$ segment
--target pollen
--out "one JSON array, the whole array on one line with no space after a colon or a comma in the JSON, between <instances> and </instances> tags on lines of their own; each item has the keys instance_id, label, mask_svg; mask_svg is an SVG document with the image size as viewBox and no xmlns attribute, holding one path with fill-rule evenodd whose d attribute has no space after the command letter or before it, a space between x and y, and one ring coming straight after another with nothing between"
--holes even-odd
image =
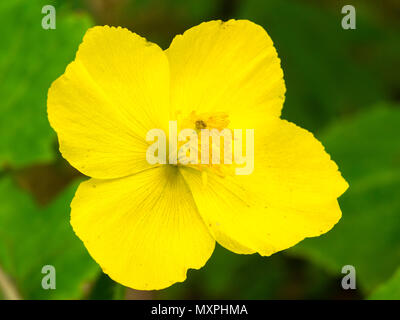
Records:
<instances>
[{"instance_id":1,"label":"pollen","mask_svg":"<svg viewBox=\"0 0 400 320\"><path fill-rule=\"evenodd\" d=\"M196 113L196 111L192 111L186 116L182 116L180 112L178 114L178 119L181 118L180 124L180 128L192 128L198 131L202 129L215 129L222 130L228 127L230 123L228 114L224 112L214 112Z\"/></svg>"},{"instance_id":2,"label":"pollen","mask_svg":"<svg viewBox=\"0 0 400 320\"><path fill-rule=\"evenodd\" d=\"M198 120L195 122L195 126L197 130L203 129L207 128L207 127L206 123L202 120Z\"/></svg>"},{"instance_id":3,"label":"pollen","mask_svg":"<svg viewBox=\"0 0 400 320\"><path fill-rule=\"evenodd\" d=\"M196 113L196 111L192 111L186 117L179 113L180 117L178 117L179 129L194 129L198 135L198 145L195 151L198 156L198 164L187 164L190 166L198 170L203 172L203 178L206 176L206 171L211 171L221 176L224 176L233 172L233 168L227 168L231 167L232 161L225 163L224 154L225 148L230 149L232 148L232 132L228 127L230 123L228 114L223 112L216 112ZM205 152L207 155L208 162L204 163L202 156ZM216 163L213 159L213 154L219 154L218 160ZM186 142L177 143L179 148ZM187 151L187 156L189 156L190 150ZM232 151L228 154L232 157ZM203 132L207 128L207 133ZM204 179L203 180L203 184L206 184ZM214 138L212 134L216 135Z\"/></svg>"}]
</instances>

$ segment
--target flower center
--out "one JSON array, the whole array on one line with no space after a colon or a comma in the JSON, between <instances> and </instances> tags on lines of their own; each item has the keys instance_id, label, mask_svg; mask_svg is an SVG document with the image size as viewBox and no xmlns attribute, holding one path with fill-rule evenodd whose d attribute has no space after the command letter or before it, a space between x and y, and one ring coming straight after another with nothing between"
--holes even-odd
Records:
<instances>
[{"instance_id":1,"label":"flower center","mask_svg":"<svg viewBox=\"0 0 400 320\"><path fill-rule=\"evenodd\" d=\"M192 128L197 131L203 129L215 129L222 130L228 127L229 123L229 114L222 112L210 112L197 114L194 110L190 114L185 117L180 117L181 119L178 124L180 127L180 129Z\"/></svg>"},{"instance_id":2,"label":"flower center","mask_svg":"<svg viewBox=\"0 0 400 320\"><path fill-rule=\"evenodd\" d=\"M195 126L197 130L204 129L207 127L206 123L202 120L198 120L195 122Z\"/></svg>"},{"instance_id":3,"label":"flower center","mask_svg":"<svg viewBox=\"0 0 400 320\"><path fill-rule=\"evenodd\" d=\"M197 157L197 164L187 163L186 165L201 171L204 179L209 171L224 176L228 174L233 174L232 158L233 156L232 150L233 144L233 131L227 127L230 123L228 114L221 112L210 112L197 114L194 110L190 114L185 117L178 116L178 131L188 129L197 135L197 142L194 147L190 150L188 141L178 141L178 149L186 144L189 148L183 155L183 157L190 158L190 152L195 152ZM178 155L178 160L182 158L182 153L180 158Z\"/></svg>"}]
</instances>

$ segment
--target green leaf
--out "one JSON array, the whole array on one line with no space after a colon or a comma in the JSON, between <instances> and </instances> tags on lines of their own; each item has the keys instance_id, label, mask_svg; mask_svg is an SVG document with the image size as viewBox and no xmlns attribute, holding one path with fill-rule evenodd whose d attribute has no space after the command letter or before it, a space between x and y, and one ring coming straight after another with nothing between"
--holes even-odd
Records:
<instances>
[{"instance_id":1,"label":"green leaf","mask_svg":"<svg viewBox=\"0 0 400 320\"><path fill-rule=\"evenodd\" d=\"M258 255L239 255L231 252L217 244L213 254L205 266L199 270L189 270L187 279L182 283L178 283L166 289L154 293L156 299L329 299L338 297L341 292L336 285L337 280L324 270L301 259L295 259L282 252L269 257L262 257Z\"/></svg>"},{"instance_id":2,"label":"green leaf","mask_svg":"<svg viewBox=\"0 0 400 320\"><path fill-rule=\"evenodd\" d=\"M41 208L37 206L29 195L19 190L10 177L0 178L0 266L12 279L20 295L26 299L74 299L82 296L85 283L93 279L98 273L99 269L97 265L90 257L83 244L74 233L69 223L69 204L72 199L77 186L76 184L72 185L67 189L47 207ZM44 265L51 265L55 267L56 273L56 290L44 290L41 285L42 279L45 275L41 273Z\"/></svg>"},{"instance_id":3,"label":"green leaf","mask_svg":"<svg viewBox=\"0 0 400 320\"><path fill-rule=\"evenodd\" d=\"M287 88L285 105L283 109L283 117L299 125L315 132L334 120L347 114L359 111L361 107L373 104L387 98L389 89L384 86L383 81L370 70L375 63L364 60L368 56L380 51L381 45L378 39L382 38L382 32L368 20L361 9L357 11L357 30L343 30L341 26L341 20L343 16L340 12L340 7L336 6L333 12L304 1L284 0L249 0L241 2L239 18L249 19L263 26L271 37L280 57ZM357 51L364 50L370 54L365 57Z\"/></svg>"},{"instance_id":4,"label":"green leaf","mask_svg":"<svg viewBox=\"0 0 400 320\"><path fill-rule=\"evenodd\" d=\"M11 1L1 1L0 8L1 49L0 54L0 94L1 98L0 107L0 166L6 164L18 167L41 161L49 161L55 157L55 135L47 120L46 102L47 92L52 82L63 73L68 63L72 61L84 33L91 24L87 16L80 14L74 14L61 7L56 9L56 30L46 30L42 28L42 19L45 15L41 13L42 7L48 4L55 4L55 1L45 0L26 1L18 0Z\"/></svg>"},{"instance_id":5,"label":"green leaf","mask_svg":"<svg viewBox=\"0 0 400 320\"><path fill-rule=\"evenodd\" d=\"M368 299L373 300L400 300L400 268L399 268L392 278L386 283L385 283L378 288L372 295L370 295Z\"/></svg>"},{"instance_id":6,"label":"green leaf","mask_svg":"<svg viewBox=\"0 0 400 320\"><path fill-rule=\"evenodd\" d=\"M107 274L101 273L94 284L88 299L93 300L124 300L126 292L126 287L112 280Z\"/></svg>"},{"instance_id":7,"label":"green leaf","mask_svg":"<svg viewBox=\"0 0 400 320\"><path fill-rule=\"evenodd\" d=\"M202 299L266 299L275 298L279 292L279 288L283 287L288 274L287 267L284 260L280 254L270 258L261 257L258 255L239 255L231 252L217 245L213 254L205 266L199 270L189 270L187 279L182 283L178 283L167 289L156 292L156 298L165 299L185 299L189 298Z\"/></svg>"},{"instance_id":8,"label":"green leaf","mask_svg":"<svg viewBox=\"0 0 400 320\"><path fill-rule=\"evenodd\" d=\"M367 293L389 278L398 267L400 260L400 202L399 198L400 190L400 141L399 137L400 119L400 109L396 106L382 105L354 119L338 123L328 130L321 140L332 157L337 163L345 178L349 182L350 188L340 199L343 216L337 225L328 233L317 238L306 239L292 250L293 253L305 255L314 261L323 265L339 276L344 265L353 265L356 269L358 282Z\"/></svg>"}]
</instances>

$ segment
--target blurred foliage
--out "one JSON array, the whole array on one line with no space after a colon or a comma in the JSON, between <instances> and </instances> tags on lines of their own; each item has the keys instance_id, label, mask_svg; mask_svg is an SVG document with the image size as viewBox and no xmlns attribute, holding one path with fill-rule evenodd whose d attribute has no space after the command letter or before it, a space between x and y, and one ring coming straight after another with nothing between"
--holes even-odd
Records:
<instances>
[{"instance_id":1,"label":"blurred foliage","mask_svg":"<svg viewBox=\"0 0 400 320\"><path fill-rule=\"evenodd\" d=\"M369 297L370 300L400 300L400 268L399 268L393 277L386 283L382 285L371 295Z\"/></svg>"},{"instance_id":2,"label":"blurred foliage","mask_svg":"<svg viewBox=\"0 0 400 320\"><path fill-rule=\"evenodd\" d=\"M90 293L90 294L87 298L91 300L102 300L113 299L117 300L124 299L126 292L126 287L116 283L104 273L101 273L97 279Z\"/></svg>"},{"instance_id":3,"label":"blurred foliage","mask_svg":"<svg viewBox=\"0 0 400 320\"><path fill-rule=\"evenodd\" d=\"M399 266L400 258L400 203L399 199L400 189L400 141L399 137L400 119L400 109L382 105L353 119L335 123L332 127L328 129L321 139L326 148L336 161L345 178L349 181L350 188L340 199L343 216L337 225L328 233L317 238L304 240L301 244L297 245L292 251L303 254L333 271L339 273L343 265L352 265L356 267L359 283L368 293L380 283L388 279Z\"/></svg>"},{"instance_id":4,"label":"blurred foliage","mask_svg":"<svg viewBox=\"0 0 400 320\"><path fill-rule=\"evenodd\" d=\"M352 0L357 12L357 30L341 29L341 9L347 1L291 0L52 0L14 0L0 2L0 24L2 39L0 46L0 93L2 97L0 109L0 269L6 272L23 298L41 299L83 298L94 299L145 298L264 299L399 299L400 284L400 240L400 201L398 196L400 189L400 76L400 5L398 1ZM186 281L157 292L128 291L101 272L69 225L69 204L81 175L68 165L57 152L56 136L49 126L46 114L46 95L50 85L73 59L84 32L93 24L123 26L166 48L174 36L204 20L244 18L262 25L273 39L283 66L287 88L283 117L315 133L338 164L351 188L339 199L344 216L333 230L318 238L307 239L290 250L267 257L256 255L236 255L218 246L210 260L202 270L190 270ZM353 264L357 272L357 290L343 290L340 285L342 265ZM42 5L53 4L57 7L57 30L41 29ZM55 265L57 272L57 290L41 289L41 268L47 264Z\"/></svg>"},{"instance_id":5,"label":"blurred foliage","mask_svg":"<svg viewBox=\"0 0 400 320\"><path fill-rule=\"evenodd\" d=\"M55 4L55 1L45 0L12 0L14 1L0 1L0 22L1 38L0 63L0 94L2 98L0 106L0 166L4 165L21 167L38 161L49 161L55 158L54 145L55 135L48 122L46 108L47 91L50 85L65 69L67 64L73 60L75 53L85 31L91 24L88 16L59 10L57 16L57 30L46 30L42 28L41 21L44 16L41 12L43 6L47 4Z\"/></svg>"},{"instance_id":6,"label":"blurred foliage","mask_svg":"<svg viewBox=\"0 0 400 320\"><path fill-rule=\"evenodd\" d=\"M219 9L220 1L216 0L187 1L187 0L136 0L132 1L87 1L89 7L98 21L102 24L118 26L124 26L156 43L166 49L175 35L183 32L192 26L214 18Z\"/></svg>"},{"instance_id":7,"label":"blurred foliage","mask_svg":"<svg viewBox=\"0 0 400 320\"><path fill-rule=\"evenodd\" d=\"M75 235L69 223L69 204L72 199L76 189L76 183L70 186L46 208L40 208L33 201L31 196L19 190L11 178L1 178L0 183L0 263L2 267L12 278L18 291L23 298L32 299L69 299L82 297L83 285L93 279L99 269L96 263L91 259L82 243ZM43 290L41 283L44 276L41 271L44 265L53 265L56 270L56 290Z\"/></svg>"},{"instance_id":8,"label":"blurred foliage","mask_svg":"<svg viewBox=\"0 0 400 320\"><path fill-rule=\"evenodd\" d=\"M305 1L285 0L249 0L243 1L239 13L239 17L249 19L264 26L273 40L278 51L285 76L287 91L283 117L296 123L314 132L333 120L365 109L374 103L388 98L393 88L384 85L383 78L387 73L378 78L375 68L366 68L371 61L381 60L391 58L385 62L393 68L395 64L400 67L398 58L400 54L400 41L395 41L394 33L382 26L378 26L362 14L362 8L357 7L357 30L343 30L340 23L342 16L340 10L342 6L336 5L332 11L321 8ZM391 46L387 53L394 56L388 57L379 49L383 43Z\"/></svg>"},{"instance_id":9,"label":"blurred foliage","mask_svg":"<svg viewBox=\"0 0 400 320\"><path fill-rule=\"evenodd\" d=\"M338 299L349 299L359 297L358 293L344 292L340 286L340 280L315 266L303 260L287 256L283 253L277 253L270 257L262 257L258 255L241 255L235 254L217 245L212 257L202 269L188 272L188 278L182 283L176 284L169 288L154 293L156 298L165 299L180 299L184 298L197 299Z\"/></svg>"}]
</instances>

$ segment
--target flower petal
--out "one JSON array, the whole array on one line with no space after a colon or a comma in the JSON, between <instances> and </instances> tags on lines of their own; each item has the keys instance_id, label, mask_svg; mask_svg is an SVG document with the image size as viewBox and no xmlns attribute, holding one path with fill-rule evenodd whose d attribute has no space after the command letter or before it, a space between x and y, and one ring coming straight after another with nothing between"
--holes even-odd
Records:
<instances>
[{"instance_id":1,"label":"flower petal","mask_svg":"<svg viewBox=\"0 0 400 320\"><path fill-rule=\"evenodd\" d=\"M110 277L126 286L143 290L161 289L184 280L188 268L201 269L212 253L215 243L198 213L191 194L177 168L172 166L164 166L150 169L128 177L114 180L101 180L91 179L81 184L71 205L71 223L75 232L83 241L90 254Z\"/></svg>"},{"instance_id":2,"label":"flower petal","mask_svg":"<svg viewBox=\"0 0 400 320\"><path fill-rule=\"evenodd\" d=\"M199 171L189 168L181 168L182 173L191 190L199 211L214 237L220 244L232 251L239 253L249 253L258 252L263 255L268 255L294 245L306 237L317 236L330 230L341 217L341 211L336 199L347 189L347 184L338 172L336 164L330 158L322 146L309 132L283 120L274 120L266 124L264 131L255 131L255 171L247 176L219 176L208 172L206 185Z\"/></svg>"},{"instance_id":3,"label":"flower petal","mask_svg":"<svg viewBox=\"0 0 400 320\"><path fill-rule=\"evenodd\" d=\"M167 128L169 109L169 70L167 57L160 48L126 29L105 27L93 27L88 30L78 51L75 61L68 66L66 72L52 84L48 94L48 114L51 125L58 134L62 154L72 165L85 174L97 178L115 178L124 176L149 168L145 155L148 144L145 140L147 131L154 128Z\"/></svg>"},{"instance_id":4,"label":"flower petal","mask_svg":"<svg viewBox=\"0 0 400 320\"><path fill-rule=\"evenodd\" d=\"M229 111L231 123L239 120L243 121L243 113L246 112L246 118L259 119L261 111L263 118L270 116L279 116L283 105L285 89L283 74L277 54L270 37L262 27L246 20L230 20L226 22L214 21L203 23L186 31L183 35L176 36L166 51L170 63L171 81L171 104L173 110L189 112L195 109L197 113L215 111L225 112Z\"/></svg>"}]
</instances>

